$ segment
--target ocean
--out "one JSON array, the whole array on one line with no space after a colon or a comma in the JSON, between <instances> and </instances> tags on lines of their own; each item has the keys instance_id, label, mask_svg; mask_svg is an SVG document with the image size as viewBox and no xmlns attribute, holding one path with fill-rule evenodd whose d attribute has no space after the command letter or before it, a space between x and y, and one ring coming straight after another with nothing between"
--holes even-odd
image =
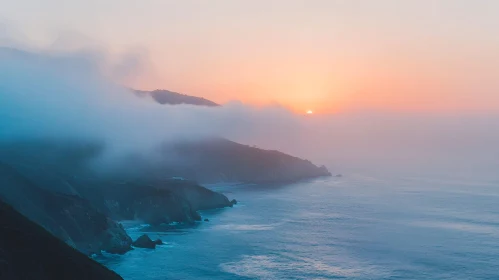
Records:
<instances>
[{"instance_id":1,"label":"ocean","mask_svg":"<svg viewBox=\"0 0 499 280\"><path fill-rule=\"evenodd\" d=\"M202 212L203 219L208 218L210 222L199 222L193 227L172 230L152 229L134 222L123 222L133 239L144 233L167 242L155 250L136 249L122 256L106 254L95 258L117 272L125 279L336 279L499 279L499 181L480 181L446 180L421 177L370 176L359 174L344 174L343 177L322 178L278 187L213 185L209 187L239 201L236 207Z\"/></svg>"}]
</instances>

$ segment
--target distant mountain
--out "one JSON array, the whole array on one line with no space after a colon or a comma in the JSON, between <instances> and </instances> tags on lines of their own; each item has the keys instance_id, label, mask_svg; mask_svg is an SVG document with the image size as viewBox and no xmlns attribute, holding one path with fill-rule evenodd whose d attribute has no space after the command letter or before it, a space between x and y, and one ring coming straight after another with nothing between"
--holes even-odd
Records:
<instances>
[{"instance_id":1,"label":"distant mountain","mask_svg":"<svg viewBox=\"0 0 499 280\"><path fill-rule=\"evenodd\" d=\"M133 90L136 95L140 97L146 97L150 96L155 101L161 104L168 104L173 105L186 104L202 106L215 107L220 105L214 102L201 97L197 97L183 94L171 91L165 90L144 91L140 90Z\"/></svg>"},{"instance_id":2,"label":"distant mountain","mask_svg":"<svg viewBox=\"0 0 499 280\"><path fill-rule=\"evenodd\" d=\"M317 166L307 160L301 159L278 151L262 149L237 143L223 138L214 138L212 139L202 139L190 141L183 141L163 146L162 153L166 161L157 165L159 169L156 173L164 175L181 176L194 179L204 183L227 182L238 182L262 184L275 184L295 182L300 180L314 178L322 176L332 176L325 166ZM171 161L172 157L175 161Z\"/></svg>"},{"instance_id":3,"label":"distant mountain","mask_svg":"<svg viewBox=\"0 0 499 280\"><path fill-rule=\"evenodd\" d=\"M29 220L4 202L0 200L0 279L37 279L41 280L60 279L88 280L92 279L115 280L122 279L119 275L96 262L52 235L42 227Z\"/></svg>"}]
</instances>

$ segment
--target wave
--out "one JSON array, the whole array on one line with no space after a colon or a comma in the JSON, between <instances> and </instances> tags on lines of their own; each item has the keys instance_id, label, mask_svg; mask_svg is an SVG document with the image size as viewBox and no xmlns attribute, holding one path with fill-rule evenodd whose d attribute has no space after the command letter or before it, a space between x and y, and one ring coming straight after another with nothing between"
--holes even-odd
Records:
<instances>
[{"instance_id":1,"label":"wave","mask_svg":"<svg viewBox=\"0 0 499 280\"><path fill-rule=\"evenodd\" d=\"M247 277L259 279L266 279L270 280L275 279L324 279L350 277L382 277L388 275L377 267L359 264L353 266L351 261L348 266L344 266L328 264L322 261L304 257L279 255L281 256L265 255L243 255L240 261L222 263L220 267L222 271L242 277Z\"/></svg>"},{"instance_id":2,"label":"wave","mask_svg":"<svg viewBox=\"0 0 499 280\"><path fill-rule=\"evenodd\" d=\"M225 225L216 225L211 229L218 230L241 231L262 231L271 230L280 224L227 224Z\"/></svg>"}]
</instances>

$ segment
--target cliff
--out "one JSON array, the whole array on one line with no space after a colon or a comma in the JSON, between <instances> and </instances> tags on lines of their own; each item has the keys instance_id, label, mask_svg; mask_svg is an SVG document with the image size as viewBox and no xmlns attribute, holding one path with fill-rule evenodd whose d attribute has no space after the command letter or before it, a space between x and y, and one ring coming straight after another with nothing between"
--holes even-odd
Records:
<instances>
[{"instance_id":1,"label":"cliff","mask_svg":"<svg viewBox=\"0 0 499 280\"><path fill-rule=\"evenodd\" d=\"M99 156L104 148L100 143L73 143L66 141L61 143L45 141L19 142L1 147L0 156L0 198L33 221L41 225L52 234L86 254L98 253L102 250L113 253L123 253L131 249L132 240L115 220L128 219L138 219L153 225L176 222L189 224L202 219L196 211L233 206L225 195L204 188L195 181L214 182L226 181L264 184L271 183L286 183L304 179L330 175L326 168L316 166L310 162L276 151L265 150L240 144L224 139L209 139L207 140L185 141L163 146L158 152L160 160L152 162L139 160L127 161L109 174L96 172L88 167L88 163ZM182 179L188 178L196 181Z\"/></svg>"},{"instance_id":2,"label":"cliff","mask_svg":"<svg viewBox=\"0 0 499 280\"><path fill-rule=\"evenodd\" d=\"M143 221L152 225L157 225L163 223L192 223L201 219L200 215L195 211L218 208L229 207L233 205L225 195L211 191L191 181L164 180L155 182L149 181L134 181L115 185L109 184L105 186L101 186L94 190L89 190L93 195L88 195L102 210L115 219L138 219Z\"/></svg>"},{"instance_id":3,"label":"cliff","mask_svg":"<svg viewBox=\"0 0 499 280\"><path fill-rule=\"evenodd\" d=\"M123 253L131 249L130 245L132 241L120 225L95 208L89 201L78 196L49 191L41 188L18 172L14 167L0 163L0 198L20 212L31 220L39 224L54 235L70 245L87 254L98 253L102 250L112 253Z\"/></svg>"},{"instance_id":4,"label":"cliff","mask_svg":"<svg viewBox=\"0 0 499 280\"><path fill-rule=\"evenodd\" d=\"M87 280L96 279L108 280L122 279L119 275L108 269L69 246L38 225L28 219L2 201L0 201L0 279L36 279L43 280L60 279Z\"/></svg>"},{"instance_id":5,"label":"cliff","mask_svg":"<svg viewBox=\"0 0 499 280\"><path fill-rule=\"evenodd\" d=\"M101 178L94 179L92 183L84 181L76 182L59 174L55 184L61 180L65 182L71 181L70 188L77 195L52 191L50 186L40 187L9 164L0 163L0 197L30 219L42 226L51 233L71 246L86 254L98 253L105 251L112 253L124 253L131 249L132 240L115 220L130 219L138 219L153 225L176 222L189 224L201 220L198 210L212 209L233 206L226 196L207 189L191 181L137 179L131 182L116 184ZM45 183L53 181L45 179L39 172L35 177L31 171L30 175ZM43 169L45 176L52 178L55 176L47 170ZM62 190L62 184L55 189Z\"/></svg>"},{"instance_id":6,"label":"cliff","mask_svg":"<svg viewBox=\"0 0 499 280\"><path fill-rule=\"evenodd\" d=\"M186 181L167 180L157 185L160 188L170 190L170 191L187 200L190 204L193 210L197 211L200 210L205 210L228 207L233 207L233 202L229 200L226 196L220 193L212 191L206 188L201 186L194 181L184 180Z\"/></svg>"}]
</instances>

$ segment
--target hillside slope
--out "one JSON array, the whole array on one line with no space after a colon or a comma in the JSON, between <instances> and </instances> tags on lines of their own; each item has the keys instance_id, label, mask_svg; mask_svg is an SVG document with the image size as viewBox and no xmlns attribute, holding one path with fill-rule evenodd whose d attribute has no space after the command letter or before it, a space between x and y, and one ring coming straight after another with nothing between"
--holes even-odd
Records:
<instances>
[{"instance_id":1,"label":"hillside slope","mask_svg":"<svg viewBox=\"0 0 499 280\"><path fill-rule=\"evenodd\" d=\"M88 201L78 196L49 191L41 188L21 174L14 168L6 164L0 163L0 198L30 219L43 227L57 237L86 254L98 253L102 250L112 253L123 253L131 249L130 245L132 241L121 226L96 208Z\"/></svg>"},{"instance_id":2,"label":"hillside slope","mask_svg":"<svg viewBox=\"0 0 499 280\"><path fill-rule=\"evenodd\" d=\"M278 151L262 149L241 144L223 138L214 138L195 141L184 141L169 145L165 145L162 150L165 160L160 165L162 174L169 174L173 176L181 176L194 179L201 182L210 183L223 181L230 182L238 182L264 184L286 183L323 176L332 176L324 166L317 166L307 160L301 159Z\"/></svg>"},{"instance_id":3,"label":"hillside slope","mask_svg":"<svg viewBox=\"0 0 499 280\"><path fill-rule=\"evenodd\" d=\"M98 279L107 280L122 279L119 275L99 264L57 238L38 225L28 219L2 201L0 201L0 279L34 279L43 280L62 279L85 280Z\"/></svg>"}]
</instances>

